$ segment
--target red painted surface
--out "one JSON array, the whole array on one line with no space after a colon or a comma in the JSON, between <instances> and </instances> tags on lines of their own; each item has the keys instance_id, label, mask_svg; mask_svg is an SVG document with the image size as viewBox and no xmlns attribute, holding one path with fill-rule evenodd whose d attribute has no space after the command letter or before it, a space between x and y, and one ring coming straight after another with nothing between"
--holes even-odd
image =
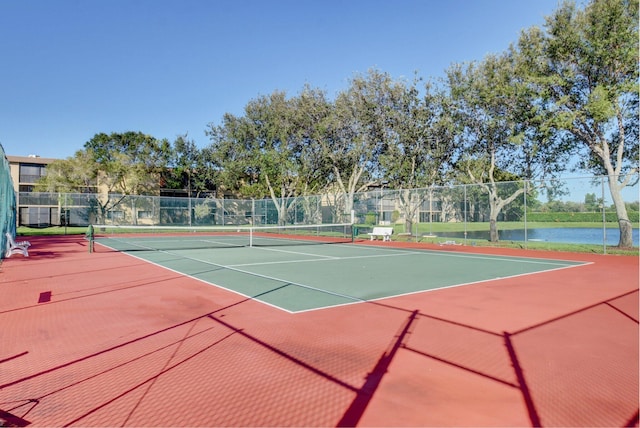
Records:
<instances>
[{"instance_id":1,"label":"red painted surface","mask_svg":"<svg viewBox=\"0 0 640 428\"><path fill-rule=\"evenodd\" d=\"M31 237L30 258L13 257L1 262L0 278L0 415L12 415L14 424L24 421L36 426L468 426L615 426L638 425L638 258L467 247L436 247L432 249L588 261L585 266L293 315L99 246L90 255L82 237ZM372 243L376 245L417 245L408 243Z\"/></svg>"}]
</instances>

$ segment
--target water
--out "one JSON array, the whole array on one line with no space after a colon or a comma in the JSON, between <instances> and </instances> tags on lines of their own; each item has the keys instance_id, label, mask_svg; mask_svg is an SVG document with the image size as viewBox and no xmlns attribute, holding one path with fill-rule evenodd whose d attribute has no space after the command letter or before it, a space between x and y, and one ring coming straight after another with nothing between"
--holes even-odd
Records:
<instances>
[{"instance_id":1,"label":"water","mask_svg":"<svg viewBox=\"0 0 640 428\"><path fill-rule=\"evenodd\" d=\"M582 244L590 244L603 245L603 228L534 228L532 229L527 229L527 241L533 241ZM525 229L516 229L514 230L499 230L499 240L516 241L525 241ZM606 241L607 245L617 245L619 241L619 229L615 228L610 228L606 230ZM467 240L489 240L489 230L485 231L472 231L467 232ZM445 237L464 239L464 232L447 232ZM633 229L632 236L634 246L639 246L639 229Z\"/></svg>"}]
</instances>

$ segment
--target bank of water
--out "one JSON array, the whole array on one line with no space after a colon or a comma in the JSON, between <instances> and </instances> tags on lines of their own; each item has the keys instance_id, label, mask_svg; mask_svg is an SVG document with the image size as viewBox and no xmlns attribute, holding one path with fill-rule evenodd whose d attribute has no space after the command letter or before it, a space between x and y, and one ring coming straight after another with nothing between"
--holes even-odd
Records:
<instances>
[{"instance_id":1,"label":"bank of water","mask_svg":"<svg viewBox=\"0 0 640 428\"><path fill-rule=\"evenodd\" d=\"M619 229L608 228L604 232L602 228L534 228L526 230L526 240L530 241L564 243L587 244L602 245L606 237L606 245L617 245L619 241ZM515 229L513 230L499 230L499 236L500 240L514 241L525 241L525 229ZM466 238L469 240L489 240L489 233L488 231L470 231L466 232ZM442 236L461 239L465 239L465 232L445 232ZM633 246L639 246L639 229L633 229Z\"/></svg>"}]
</instances>

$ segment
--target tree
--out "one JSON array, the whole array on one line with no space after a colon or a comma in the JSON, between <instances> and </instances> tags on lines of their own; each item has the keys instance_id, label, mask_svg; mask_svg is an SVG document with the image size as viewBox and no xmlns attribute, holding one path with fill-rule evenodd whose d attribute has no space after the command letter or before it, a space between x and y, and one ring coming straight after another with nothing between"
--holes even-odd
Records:
<instances>
[{"instance_id":1,"label":"tree","mask_svg":"<svg viewBox=\"0 0 640 428\"><path fill-rule=\"evenodd\" d=\"M91 205L95 205L96 201L94 194L97 188L97 179L99 168L93 160L92 156L83 150L76 152L74 156L66 159L56 160L48 165L46 170L47 174L41 177L35 187L35 190L41 192L58 193L58 210L60 214L62 223L66 225L69 223L69 211L65 208L73 203L69 193L77 193L85 195ZM84 220L90 221L89 217Z\"/></svg>"},{"instance_id":2,"label":"tree","mask_svg":"<svg viewBox=\"0 0 640 428\"><path fill-rule=\"evenodd\" d=\"M582 10L577 9L573 2L565 2L546 21L546 33L536 27L522 34L520 44L525 46L532 72L535 76L540 98L547 113L547 119L544 126L558 130L556 138L581 151L582 158L578 166L599 175L604 173L608 178L608 185L618 218L620 233L619 247L632 247L632 228L621 192L624 187L637 183L639 158L638 127L639 78L638 43L638 0L593 0Z\"/></svg>"},{"instance_id":3,"label":"tree","mask_svg":"<svg viewBox=\"0 0 640 428\"><path fill-rule=\"evenodd\" d=\"M100 184L106 186L109 192L116 192L127 195L142 194L158 189L159 184L158 179L160 174L166 167L170 154L170 146L167 140L158 140L151 136L138 132L124 132L126 133L97 134L83 146L92 157L94 162L100 166Z\"/></svg>"},{"instance_id":4,"label":"tree","mask_svg":"<svg viewBox=\"0 0 640 428\"><path fill-rule=\"evenodd\" d=\"M158 140L151 136L138 132L128 132L124 133L97 134L84 145L84 155L90 160L89 165L95 168L99 189L102 190L97 202L99 210L100 221L103 222L107 211L116 206L128 195L139 195L151 193L158 190L160 183L160 174L166 167L170 151L170 146L167 140Z\"/></svg>"},{"instance_id":5,"label":"tree","mask_svg":"<svg viewBox=\"0 0 640 428\"><path fill-rule=\"evenodd\" d=\"M291 100L293 126L299 146L298 154L299 172L303 178L301 192L305 195L314 195L323 192L331 181L331 166L324 155L322 141L326 136L326 126L330 121L334 112L333 105L327 98L326 92L306 85L298 96Z\"/></svg>"},{"instance_id":6,"label":"tree","mask_svg":"<svg viewBox=\"0 0 640 428\"><path fill-rule=\"evenodd\" d=\"M405 222L405 231L410 232L418 210L430 192L417 191L414 189L446 183L453 160L457 154L453 130L453 125L448 109L448 104L446 95L429 84L425 84L423 95L418 87L419 79L415 79L410 85L405 86L402 95L393 110L393 121L388 132L393 138L387 148L386 152L380 155L380 166L389 188L398 190L399 207Z\"/></svg>"},{"instance_id":7,"label":"tree","mask_svg":"<svg viewBox=\"0 0 640 428\"><path fill-rule=\"evenodd\" d=\"M602 209L604 201L603 202L602 198L597 198L595 193L586 193L584 200L584 207L585 211L590 212L597 212Z\"/></svg>"},{"instance_id":8,"label":"tree","mask_svg":"<svg viewBox=\"0 0 640 428\"><path fill-rule=\"evenodd\" d=\"M353 207L355 193L365 190L374 185L380 185L383 180L379 157L384 154L394 138L392 125L394 113L404 92L404 86L400 83L393 81L390 75L371 69L366 76L357 76L353 78L348 89L338 94L334 104L334 110L327 122L322 124L325 136L318 141L322 146L322 155L330 167L332 181L341 193L342 215L349 215Z\"/></svg>"},{"instance_id":9,"label":"tree","mask_svg":"<svg viewBox=\"0 0 640 428\"><path fill-rule=\"evenodd\" d=\"M526 62L517 48L511 47L508 51L499 55L489 55L481 63L472 63L466 66L455 65L448 70L447 74L451 97L455 106L455 119L458 123L460 143L463 155L457 165L462 174L461 180L479 185L489 196L490 241L495 242L499 239L497 221L500 212L528 189L526 184L515 186L500 185L500 181L531 180L552 177L561 171L568 153L551 139L545 129L539 126L541 119L539 106L525 67Z\"/></svg>"},{"instance_id":10,"label":"tree","mask_svg":"<svg viewBox=\"0 0 640 428\"><path fill-rule=\"evenodd\" d=\"M94 193L96 190L99 167L94 161L92 156L85 150L75 152L74 156L66 159L55 160L46 167L47 174L41 177L36 186L37 191L56 193Z\"/></svg>"},{"instance_id":11,"label":"tree","mask_svg":"<svg viewBox=\"0 0 640 428\"><path fill-rule=\"evenodd\" d=\"M211 157L210 152L206 149L199 149L193 140L188 139L188 134L177 136L172 145L170 151L170 155L167 167L162 170L163 186L167 189L184 190L189 197L199 197L203 194L215 193L216 189L217 173L220 168Z\"/></svg>"},{"instance_id":12,"label":"tree","mask_svg":"<svg viewBox=\"0 0 640 428\"><path fill-rule=\"evenodd\" d=\"M325 136L326 126L330 121L333 111L333 104L328 100L325 92L306 85L298 96L291 100L293 112L293 126L299 146L298 157L298 173L302 179L299 194L298 202L302 209L306 220L310 223L318 223L322 221L322 213L319 207L318 195L325 191L331 183L331 166L323 152L322 140Z\"/></svg>"},{"instance_id":13,"label":"tree","mask_svg":"<svg viewBox=\"0 0 640 428\"><path fill-rule=\"evenodd\" d=\"M309 171L298 129L294 124L295 116L294 100L287 99L285 92L276 91L268 96L262 96L249 102L245 108L245 116L239 117L229 114L225 115L222 126L211 126L207 133L212 141L210 149L224 168L221 177L227 186L245 196L261 198L268 194L278 210L278 224L286 224L289 207L295 202L295 198L304 192Z\"/></svg>"}]
</instances>

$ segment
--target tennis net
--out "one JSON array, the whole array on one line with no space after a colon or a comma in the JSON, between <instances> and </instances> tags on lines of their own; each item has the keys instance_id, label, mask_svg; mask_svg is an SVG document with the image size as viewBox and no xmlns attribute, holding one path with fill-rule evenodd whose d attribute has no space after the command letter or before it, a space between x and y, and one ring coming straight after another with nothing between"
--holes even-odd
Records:
<instances>
[{"instance_id":1,"label":"tennis net","mask_svg":"<svg viewBox=\"0 0 640 428\"><path fill-rule=\"evenodd\" d=\"M93 225L94 240L107 246L120 251L178 250L216 248L251 247L284 246L322 244L349 243L353 241L353 228L351 224L321 224L313 225L261 226L257 227L243 226L141 226Z\"/></svg>"}]
</instances>

